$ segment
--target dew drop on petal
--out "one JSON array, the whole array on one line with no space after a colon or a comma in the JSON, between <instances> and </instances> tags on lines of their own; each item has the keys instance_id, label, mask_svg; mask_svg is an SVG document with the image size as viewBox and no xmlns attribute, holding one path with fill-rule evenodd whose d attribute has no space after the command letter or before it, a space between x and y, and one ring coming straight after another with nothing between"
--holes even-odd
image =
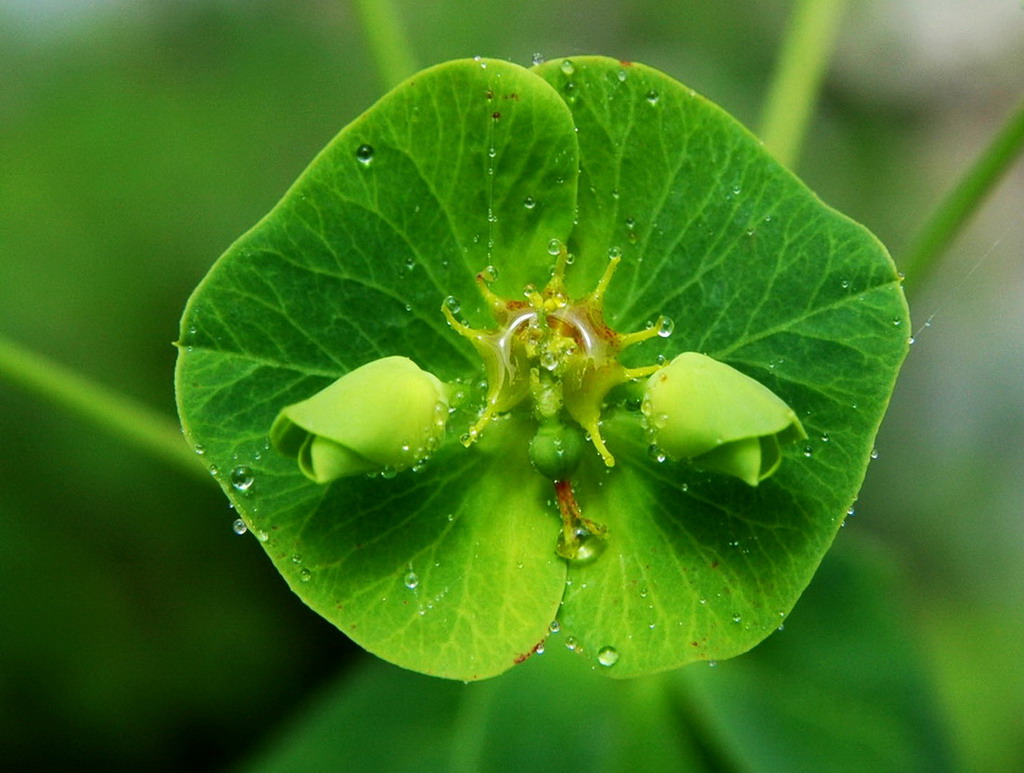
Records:
<instances>
[{"instance_id":1,"label":"dew drop on petal","mask_svg":"<svg viewBox=\"0 0 1024 773\"><path fill-rule=\"evenodd\" d=\"M461 303L455 296L449 295L444 300L445 307L454 315L460 314L461 309Z\"/></svg>"},{"instance_id":2,"label":"dew drop on petal","mask_svg":"<svg viewBox=\"0 0 1024 773\"><path fill-rule=\"evenodd\" d=\"M557 239L551 239L548 244L547 249L548 253L553 256L557 256L560 252L562 247L561 241Z\"/></svg>"},{"instance_id":3,"label":"dew drop on petal","mask_svg":"<svg viewBox=\"0 0 1024 773\"><path fill-rule=\"evenodd\" d=\"M659 337L666 338L671 336L674 330L674 321L670 318L665 316L659 317L657 333Z\"/></svg>"},{"instance_id":4,"label":"dew drop on petal","mask_svg":"<svg viewBox=\"0 0 1024 773\"><path fill-rule=\"evenodd\" d=\"M523 204L526 209L532 210L536 206L536 202L534 198L530 196L524 198Z\"/></svg>"},{"instance_id":5,"label":"dew drop on petal","mask_svg":"<svg viewBox=\"0 0 1024 773\"><path fill-rule=\"evenodd\" d=\"M358 161L365 166L369 166L373 160L375 152L373 146L366 144L362 144L357 149L355 154Z\"/></svg>"},{"instance_id":6,"label":"dew drop on petal","mask_svg":"<svg viewBox=\"0 0 1024 773\"><path fill-rule=\"evenodd\" d=\"M301 582L305 583L310 581L312 574L309 569L304 567L299 571L298 575Z\"/></svg>"},{"instance_id":7,"label":"dew drop on petal","mask_svg":"<svg viewBox=\"0 0 1024 773\"><path fill-rule=\"evenodd\" d=\"M233 532L237 535L243 535L247 533L248 529L244 521L240 518L233 521L232 528Z\"/></svg>"},{"instance_id":8,"label":"dew drop on petal","mask_svg":"<svg viewBox=\"0 0 1024 773\"><path fill-rule=\"evenodd\" d=\"M564 643L566 648L571 651L575 651L578 646L578 641L575 636L570 635L566 638Z\"/></svg>"},{"instance_id":9,"label":"dew drop on petal","mask_svg":"<svg viewBox=\"0 0 1024 773\"><path fill-rule=\"evenodd\" d=\"M237 466L231 471L230 478L230 482L233 488L239 491L246 491L250 489L254 482L254 476L252 471L249 467L243 466Z\"/></svg>"},{"instance_id":10,"label":"dew drop on petal","mask_svg":"<svg viewBox=\"0 0 1024 773\"><path fill-rule=\"evenodd\" d=\"M566 59L560 65L560 70L566 75L572 75L575 71L574 66L570 60Z\"/></svg>"},{"instance_id":11,"label":"dew drop on petal","mask_svg":"<svg viewBox=\"0 0 1024 773\"><path fill-rule=\"evenodd\" d=\"M411 590L416 588L419 584L419 580L418 576L415 572L409 571L405 576L403 581L406 587Z\"/></svg>"},{"instance_id":12,"label":"dew drop on petal","mask_svg":"<svg viewBox=\"0 0 1024 773\"><path fill-rule=\"evenodd\" d=\"M646 93L646 100L652 105L656 104L659 99L659 95L657 91L652 89Z\"/></svg>"},{"instance_id":13,"label":"dew drop on petal","mask_svg":"<svg viewBox=\"0 0 1024 773\"><path fill-rule=\"evenodd\" d=\"M559 633L560 629L560 624L556 619L549 624L548 629L550 634L555 634Z\"/></svg>"},{"instance_id":14,"label":"dew drop on petal","mask_svg":"<svg viewBox=\"0 0 1024 773\"><path fill-rule=\"evenodd\" d=\"M619 653L614 647L608 646L604 646L598 653L598 662L605 667L610 667L616 664L619 659Z\"/></svg>"}]
</instances>

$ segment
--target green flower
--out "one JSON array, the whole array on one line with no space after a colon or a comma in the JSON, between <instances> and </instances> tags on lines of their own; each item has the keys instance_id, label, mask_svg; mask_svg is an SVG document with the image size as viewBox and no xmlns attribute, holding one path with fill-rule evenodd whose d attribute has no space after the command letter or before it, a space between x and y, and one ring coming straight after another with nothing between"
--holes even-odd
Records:
<instances>
[{"instance_id":1,"label":"green flower","mask_svg":"<svg viewBox=\"0 0 1024 773\"><path fill-rule=\"evenodd\" d=\"M673 458L690 460L701 468L734 476L753 486L771 475L781 463L781 444L807 437L794 411L782 400L762 384L729 366L702 354L687 351L648 379L642 406L652 443L662 452Z\"/></svg>"},{"instance_id":2,"label":"green flower","mask_svg":"<svg viewBox=\"0 0 1024 773\"><path fill-rule=\"evenodd\" d=\"M286 407L278 415L270 431L271 441L281 453L296 458L303 473L316 483L326 483L340 477L369 473L391 474L416 465L436 449L443 434L448 414L448 388L432 374L421 369L406 357L392 356L373 361L350 372L310 398Z\"/></svg>"}]
</instances>

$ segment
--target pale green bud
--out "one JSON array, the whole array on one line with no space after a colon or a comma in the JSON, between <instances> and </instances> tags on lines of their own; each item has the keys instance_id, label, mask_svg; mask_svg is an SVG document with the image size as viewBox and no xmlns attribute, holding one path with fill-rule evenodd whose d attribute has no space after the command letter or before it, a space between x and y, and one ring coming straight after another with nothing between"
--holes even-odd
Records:
<instances>
[{"instance_id":1,"label":"pale green bud","mask_svg":"<svg viewBox=\"0 0 1024 773\"><path fill-rule=\"evenodd\" d=\"M373 361L350 372L307 400L286 407L279 414L270 431L270 440L281 453L297 458L302 472L314 482L326 483L340 477L374 472L396 472L413 466L436 449L440 442L448 414L448 388L432 374L421 369L406 357L392 356Z\"/></svg>"},{"instance_id":2,"label":"pale green bud","mask_svg":"<svg viewBox=\"0 0 1024 773\"><path fill-rule=\"evenodd\" d=\"M690 460L700 468L734 476L753 486L773 473L781 462L780 444L807 437L794 411L764 385L727 365L701 354L691 352L678 355L669 365L655 373L647 382L642 408L653 442L660 451L673 458Z\"/></svg>"}]
</instances>

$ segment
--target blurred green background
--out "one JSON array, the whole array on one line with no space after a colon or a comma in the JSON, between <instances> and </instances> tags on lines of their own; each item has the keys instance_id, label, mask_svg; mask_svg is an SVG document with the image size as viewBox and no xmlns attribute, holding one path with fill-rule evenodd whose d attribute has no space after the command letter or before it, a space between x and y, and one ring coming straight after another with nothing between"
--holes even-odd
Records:
<instances>
[{"instance_id":1,"label":"blurred green background","mask_svg":"<svg viewBox=\"0 0 1024 773\"><path fill-rule=\"evenodd\" d=\"M174 421L172 378L177 321L187 297L220 252L270 208L318 150L383 92L352 3L326 0L5 0L0 7L0 333L152 406ZM96 763L111 768L220 770L260 752L279 728L337 679L353 678L371 660L291 595L254 539L232 534L233 514L216 486L163 465L92 426L0 380L0 760L13 770ZM889 595L960 766L968 770L1012 769L1024 753L1024 541L1024 281L1024 170L1017 164L925 284L908 287L916 335L854 517L837 539L836 556L869 548L890 567ZM1024 69L1024 9L1017 0L862 0L851 2L798 172L829 203L869 226L898 257L915 229L1020 99ZM480 54L528 64L532 56L601 53L654 65L701 92L754 128L791 6L786 2L728 4L685 1L402 0L396 3L420 65ZM728 683L731 662L698 680ZM769 643L784 648L795 625Z\"/></svg>"}]
</instances>

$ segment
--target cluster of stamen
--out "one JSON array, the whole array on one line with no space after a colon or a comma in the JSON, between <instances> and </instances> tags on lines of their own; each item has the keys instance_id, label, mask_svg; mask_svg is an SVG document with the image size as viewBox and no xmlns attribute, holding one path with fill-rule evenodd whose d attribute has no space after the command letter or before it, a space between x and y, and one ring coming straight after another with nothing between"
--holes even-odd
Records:
<instances>
[{"instance_id":1,"label":"cluster of stamen","mask_svg":"<svg viewBox=\"0 0 1024 773\"><path fill-rule=\"evenodd\" d=\"M548 284L541 290L527 285L523 300L499 298L490 288L494 273L482 272L476 276L477 284L499 327L492 330L473 329L457 320L447 306L441 307L450 325L473 344L484 361L488 387L483 411L463 439L466 446L473 444L494 417L510 410L530 397L535 416L540 422L557 418L562 409L583 428L607 467L615 463L600 433L601 412L607 393L617 385L651 375L660 365L627 369L617 359L624 348L664 333L660 323L644 330L625 334L610 329L603 319L604 296L621 258L612 257L593 292L579 299L569 299L563 282L570 257L564 245L559 244L555 267Z\"/></svg>"}]
</instances>

